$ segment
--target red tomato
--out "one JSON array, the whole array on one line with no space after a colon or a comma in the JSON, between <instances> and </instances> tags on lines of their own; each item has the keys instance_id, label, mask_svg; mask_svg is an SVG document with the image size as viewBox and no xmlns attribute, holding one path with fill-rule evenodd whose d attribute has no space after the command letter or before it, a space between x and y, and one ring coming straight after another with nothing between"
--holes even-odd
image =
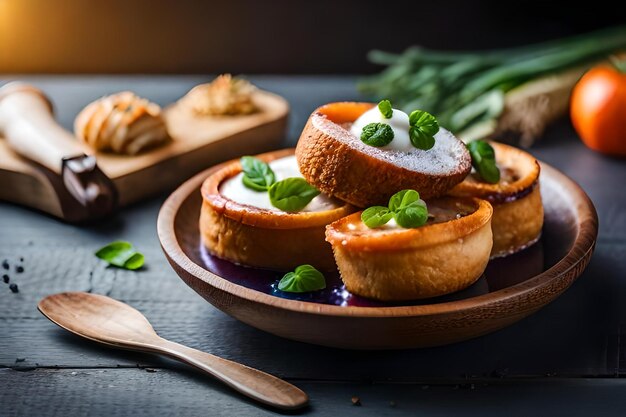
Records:
<instances>
[{"instance_id":1,"label":"red tomato","mask_svg":"<svg viewBox=\"0 0 626 417\"><path fill-rule=\"evenodd\" d=\"M581 78L572 91L570 111L572 123L584 143L591 149L607 154L621 156L626 156L626 73L622 72L615 68L608 66L598 66L590 70Z\"/></svg>"}]
</instances>

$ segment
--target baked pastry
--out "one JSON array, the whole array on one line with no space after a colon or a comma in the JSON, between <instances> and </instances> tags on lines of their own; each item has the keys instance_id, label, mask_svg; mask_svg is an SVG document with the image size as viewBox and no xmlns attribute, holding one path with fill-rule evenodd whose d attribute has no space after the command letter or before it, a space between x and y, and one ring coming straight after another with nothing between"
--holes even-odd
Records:
<instances>
[{"instance_id":1,"label":"baked pastry","mask_svg":"<svg viewBox=\"0 0 626 417\"><path fill-rule=\"evenodd\" d=\"M363 223L360 211L328 225L325 238L332 246L335 258L343 281L350 292L366 297L386 301L410 300L434 297L458 291L471 285L481 276L488 262L492 244L491 222L492 210L490 203L481 199L445 197L428 202L429 219L425 225L414 228L405 229L393 224L371 229Z\"/></svg>"},{"instance_id":2,"label":"baked pastry","mask_svg":"<svg viewBox=\"0 0 626 417\"><path fill-rule=\"evenodd\" d=\"M249 114L258 111L258 107L254 102L253 95L257 88L245 79L232 77L230 74L224 74L219 76L210 83L202 84L195 87L186 94L181 100L184 105L188 107L196 114L200 116L241 115Z\"/></svg>"},{"instance_id":3,"label":"baked pastry","mask_svg":"<svg viewBox=\"0 0 626 417\"><path fill-rule=\"evenodd\" d=\"M387 123L395 129L395 135L403 134L405 146L396 139L384 146L371 146L363 142L352 127L368 115L375 119L378 111L373 103L339 102L321 106L311 114L297 144L296 155L301 172L307 181L325 193L360 207L385 204L394 193L404 189L415 189L426 199L443 195L455 185L463 180L471 170L471 159L463 143L445 129L439 129L434 136L435 142L431 149L426 150L413 147L409 141L409 116L393 108L393 116ZM405 125L404 132L396 128L400 125ZM400 146L393 146L397 141Z\"/></svg>"},{"instance_id":4,"label":"baked pastry","mask_svg":"<svg viewBox=\"0 0 626 417\"><path fill-rule=\"evenodd\" d=\"M82 110L75 120L74 129L76 136L93 149L97 151L109 151L120 154L135 155L147 149L162 145L170 141L166 126L161 114L161 109L158 105L140 97L129 91L125 91L101 98L91 103Z\"/></svg>"},{"instance_id":5,"label":"baked pastry","mask_svg":"<svg viewBox=\"0 0 626 417\"><path fill-rule=\"evenodd\" d=\"M543 224L543 208L539 185L540 165L532 155L517 148L496 142L487 142L494 148L496 163L500 170L500 180L494 184L483 181L478 173L474 171L462 182L456 186L450 191L450 195L455 196L475 197L487 200L492 204L493 208L492 228L493 232L493 242L492 257L506 256L530 246L540 238Z\"/></svg>"},{"instance_id":6,"label":"baked pastry","mask_svg":"<svg viewBox=\"0 0 626 417\"><path fill-rule=\"evenodd\" d=\"M243 184L242 166L240 161L232 161L215 172L206 179L202 187L202 195L203 201L200 218L200 227L203 243L211 253L221 258L243 265L282 270L289 270L303 264L309 264L323 270L336 270L331 248L324 239L326 225L355 211L352 206L324 195L318 195L303 209L297 212L286 212L273 207L267 192L261 192L248 189ZM288 177L300 177L292 148L259 155L258 159L269 163L278 181Z\"/></svg>"}]
</instances>

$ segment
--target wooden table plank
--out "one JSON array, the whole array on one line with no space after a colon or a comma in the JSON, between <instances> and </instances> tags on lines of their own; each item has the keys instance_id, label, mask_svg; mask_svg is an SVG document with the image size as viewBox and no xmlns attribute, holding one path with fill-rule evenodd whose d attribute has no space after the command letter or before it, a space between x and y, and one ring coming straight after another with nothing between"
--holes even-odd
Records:
<instances>
[{"instance_id":1,"label":"wooden table plank","mask_svg":"<svg viewBox=\"0 0 626 417\"><path fill-rule=\"evenodd\" d=\"M43 227L49 219L27 212L20 213L31 234L16 231L18 244L14 247L8 241L0 247L13 261L24 255L24 274L11 274L21 289L20 294L0 291L0 320L3 334L11 337L0 337L0 366L15 366L16 357L27 358L20 366L57 366L66 367L135 366L136 362L158 365L150 359L128 358L126 354L100 348L63 333L39 314L35 308L37 300L50 293L71 290L88 290L109 295L127 302L144 312L162 336L290 377L324 379L330 375L341 380L357 380L361 378L409 380L425 376L487 375L501 373L512 375L614 375L618 368L617 340L619 324L624 322L619 305L625 294L619 271L626 271L625 245L599 242L596 254L583 278L554 303L533 316L497 333L475 340L447 347L415 351L385 352L347 352L296 343L265 334L238 322L213 308L181 282L165 261L152 230L151 215L145 216L147 211L155 213L160 205L156 202L128 210L125 214L127 227L121 236L133 240L147 255L149 269L138 273L108 268L92 255L94 249L115 237L114 226L102 236L89 229L85 231L57 223ZM43 234L44 230L58 232L78 246L60 247ZM0 206L0 220L11 212L16 209ZM38 243L32 246L18 242L32 238ZM278 357L276 351L287 352ZM149 220L140 222L142 215Z\"/></svg>"},{"instance_id":2,"label":"wooden table plank","mask_svg":"<svg viewBox=\"0 0 626 417\"><path fill-rule=\"evenodd\" d=\"M418 416L528 416L530 408L540 415L573 417L595 415L608 416L621 416L626 405L626 381L589 379L573 380L541 379L516 381L450 381L444 384L429 382L412 385L404 384L331 383L302 381L292 381L309 394L312 404L300 415L333 416L353 416L374 415L379 417L405 415ZM157 371L151 372L142 369L98 370L39 370L31 372L0 370L0 390L6 393L2 405L2 416L9 417L40 415L42 409L48 417L73 415L95 417L175 415L180 416L275 416L276 412L259 406L212 380L192 371L182 372ZM352 396L360 400L361 406L352 405Z\"/></svg>"},{"instance_id":3,"label":"wooden table plank","mask_svg":"<svg viewBox=\"0 0 626 417\"><path fill-rule=\"evenodd\" d=\"M63 332L41 317L34 306L46 294L70 290L90 290L126 301L144 312L163 336L300 382L313 396L316 415L356 414L393 415L409 410L428 415L463 412L479 415L501 415L504 406L508 415L528 415L527 400L532 399L532 408L556 414L567 407L569 415L591 413L582 402L592 404L595 412L606 416L613 407L622 407L623 380L612 379L519 382L525 376L613 376L625 373L626 351L620 341L626 317L622 303L626 296L623 280L626 275L626 196L626 163L587 151L566 122L558 124L533 149L533 153L578 181L595 202L600 218L600 233L595 255L584 275L563 296L538 313L506 329L478 339L446 347L418 350L367 352L342 351L283 340L240 323L213 308L182 283L165 260L158 243L155 227L157 213L165 195L128 208L115 218L96 226L80 227L66 225L26 209L0 203L0 261L7 258L13 266L23 257L23 274L10 273L11 279L20 286L20 294L13 294L0 282L0 367L39 370L28 372L0 369L0 404L15 402L28 402L29 408L9 409L16 415L34 415L33 411L46 409L47 414L108 415L168 415L174 410L182 415L214 414L219 415L267 414L266 410L259 409L169 360L103 348ZM205 77L36 77L29 79L49 93L57 105L60 121L69 127L73 117L84 104L101 95L129 88L164 105L174 100ZM292 109L288 145L293 145L309 113L322 102L356 98L352 77L253 77L258 86L279 93L290 101ZM129 239L147 255L147 269L137 273L107 268L92 255L97 248L115 239ZM469 377L476 383L487 377L489 385L505 375L505 385L490 385L486 390L455 390L449 387L422 392L420 386L388 383L452 382ZM348 400L355 394L362 396L364 407L352 407ZM133 368L138 365L159 367L155 374ZM394 396L398 408L387 407ZM319 381L341 381L346 383L330 384ZM492 404L487 408L475 406L479 403Z\"/></svg>"}]
</instances>

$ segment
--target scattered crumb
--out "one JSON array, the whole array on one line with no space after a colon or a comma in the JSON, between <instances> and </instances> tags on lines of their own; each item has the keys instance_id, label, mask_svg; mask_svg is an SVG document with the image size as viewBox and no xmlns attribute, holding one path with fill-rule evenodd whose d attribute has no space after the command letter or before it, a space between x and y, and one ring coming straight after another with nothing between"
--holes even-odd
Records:
<instances>
[{"instance_id":1,"label":"scattered crumb","mask_svg":"<svg viewBox=\"0 0 626 417\"><path fill-rule=\"evenodd\" d=\"M351 399L352 405L355 406L360 406L362 405L359 397L353 396Z\"/></svg>"}]
</instances>

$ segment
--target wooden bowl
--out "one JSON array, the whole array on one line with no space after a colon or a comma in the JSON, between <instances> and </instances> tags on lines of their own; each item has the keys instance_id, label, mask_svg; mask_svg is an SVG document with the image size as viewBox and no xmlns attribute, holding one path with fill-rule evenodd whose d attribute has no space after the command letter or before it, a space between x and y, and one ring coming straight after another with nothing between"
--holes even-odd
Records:
<instances>
[{"instance_id":1,"label":"wooden bowl","mask_svg":"<svg viewBox=\"0 0 626 417\"><path fill-rule=\"evenodd\" d=\"M573 181L549 165L542 163L541 188L545 212L543 238L535 245L515 255L490 261L484 276L470 288L450 296L395 305L376 302L352 296L343 289L338 276L327 277L328 288L316 294L292 295L280 292L274 285L283 273L242 267L213 257L201 246L198 224L201 204L200 187L204 179L220 165L200 173L179 187L165 202L158 216L158 236L168 260L178 275L192 288L213 305L245 323L279 336L304 342L334 347L354 349L395 349L444 345L480 336L505 327L533 313L559 296L582 272L591 258L597 234L597 217L594 206L583 190Z\"/></svg>"}]
</instances>

